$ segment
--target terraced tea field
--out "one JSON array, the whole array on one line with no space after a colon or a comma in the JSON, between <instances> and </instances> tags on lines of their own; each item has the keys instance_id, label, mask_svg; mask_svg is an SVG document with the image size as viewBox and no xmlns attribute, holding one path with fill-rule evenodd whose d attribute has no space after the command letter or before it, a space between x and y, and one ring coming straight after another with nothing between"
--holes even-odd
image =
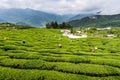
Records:
<instances>
[{"instance_id":1,"label":"terraced tea field","mask_svg":"<svg viewBox=\"0 0 120 80\"><path fill-rule=\"evenodd\" d=\"M70 39L66 37L63 37L61 32L59 31L61 30L47 29L30 29L26 30L0 30L0 80L120 80L120 39L118 38L93 38L89 37L84 39ZM94 52L91 51L91 48L95 47L95 46L99 48ZM62 44L62 48L58 48L58 44Z\"/></svg>"}]
</instances>

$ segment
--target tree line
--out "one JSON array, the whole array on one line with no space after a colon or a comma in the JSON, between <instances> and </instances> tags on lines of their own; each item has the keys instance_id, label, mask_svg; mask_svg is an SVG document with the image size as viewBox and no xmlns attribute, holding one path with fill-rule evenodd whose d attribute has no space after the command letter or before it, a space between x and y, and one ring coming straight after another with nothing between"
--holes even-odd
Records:
<instances>
[{"instance_id":1,"label":"tree line","mask_svg":"<svg viewBox=\"0 0 120 80\"><path fill-rule=\"evenodd\" d=\"M59 24L55 21L56 22L47 23L46 26L47 29L71 29L73 27L71 25L64 22L60 24Z\"/></svg>"}]
</instances>

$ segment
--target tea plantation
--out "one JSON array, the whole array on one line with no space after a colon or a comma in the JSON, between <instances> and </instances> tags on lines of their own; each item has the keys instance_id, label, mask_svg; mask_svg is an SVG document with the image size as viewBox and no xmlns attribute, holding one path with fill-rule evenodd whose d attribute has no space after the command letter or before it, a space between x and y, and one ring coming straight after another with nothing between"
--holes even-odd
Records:
<instances>
[{"instance_id":1,"label":"tea plantation","mask_svg":"<svg viewBox=\"0 0 120 80\"><path fill-rule=\"evenodd\" d=\"M63 34L57 29L34 29L16 30L12 29L14 30L0 30L0 80L120 80L120 38L116 38L98 37L90 37L82 39L70 39L61 35ZM92 53L91 48L96 46L98 49ZM60 44L63 46L61 48L57 45Z\"/></svg>"}]
</instances>

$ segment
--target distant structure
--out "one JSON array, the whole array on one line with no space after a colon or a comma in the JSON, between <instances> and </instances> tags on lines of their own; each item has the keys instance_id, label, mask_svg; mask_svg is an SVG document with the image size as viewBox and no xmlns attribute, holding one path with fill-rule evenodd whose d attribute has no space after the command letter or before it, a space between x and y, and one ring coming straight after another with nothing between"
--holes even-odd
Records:
<instances>
[{"instance_id":1,"label":"distant structure","mask_svg":"<svg viewBox=\"0 0 120 80\"><path fill-rule=\"evenodd\" d=\"M66 29L60 31L63 32L65 35L70 34L71 34L71 31Z\"/></svg>"},{"instance_id":2,"label":"distant structure","mask_svg":"<svg viewBox=\"0 0 120 80\"><path fill-rule=\"evenodd\" d=\"M116 37L118 36L115 34L108 34L107 37L111 38Z\"/></svg>"},{"instance_id":3,"label":"distant structure","mask_svg":"<svg viewBox=\"0 0 120 80\"><path fill-rule=\"evenodd\" d=\"M86 30L90 30L91 28L92 27L88 27L87 29L86 27Z\"/></svg>"},{"instance_id":4,"label":"distant structure","mask_svg":"<svg viewBox=\"0 0 120 80\"><path fill-rule=\"evenodd\" d=\"M88 18L94 19L98 19L96 18L98 17L92 16Z\"/></svg>"},{"instance_id":5,"label":"distant structure","mask_svg":"<svg viewBox=\"0 0 120 80\"><path fill-rule=\"evenodd\" d=\"M63 36L67 36L69 38L87 38L87 35L83 35L79 36L73 35L70 30L68 30L64 29L66 30L61 30L62 33L63 31ZM78 31L78 33L81 33L81 31Z\"/></svg>"},{"instance_id":6,"label":"distant structure","mask_svg":"<svg viewBox=\"0 0 120 80\"><path fill-rule=\"evenodd\" d=\"M95 28L98 30L111 30L111 27L107 27L105 28Z\"/></svg>"},{"instance_id":7,"label":"distant structure","mask_svg":"<svg viewBox=\"0 0 120 80\"><path fill-rule=\"evenodd\" d=\"M75 31L80 34L82 32L80 31Z\"/></svg>"}]
</instances>

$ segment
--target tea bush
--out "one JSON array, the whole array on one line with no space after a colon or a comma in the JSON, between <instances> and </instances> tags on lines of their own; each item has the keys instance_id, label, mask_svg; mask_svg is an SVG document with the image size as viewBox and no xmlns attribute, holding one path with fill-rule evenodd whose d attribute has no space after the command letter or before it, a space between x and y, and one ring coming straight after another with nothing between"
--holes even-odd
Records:
<instances>
[{"instance_id":1,"label":"tea bush","mask_svg":"<svg viewBox=\"0 0 120 80\"><path fill-rule=\"evenodd\" d=\"M87 37L89 38L77 39L70 39L67 37L62 36L62 34L59 29L41 29L35 28L37 29L14 30L0 30L0 80L120 80L120 42L119 38L118 38L96 37L91 34L92 35ZM99 48L94 52L90 50L95 47ZM58 44L62 44L62 48L58 48ZM25 44L21 44L24 39L26 42ZM9 39L4 40L5 37L9 37Z\"/></svg>"}]
</instances>

